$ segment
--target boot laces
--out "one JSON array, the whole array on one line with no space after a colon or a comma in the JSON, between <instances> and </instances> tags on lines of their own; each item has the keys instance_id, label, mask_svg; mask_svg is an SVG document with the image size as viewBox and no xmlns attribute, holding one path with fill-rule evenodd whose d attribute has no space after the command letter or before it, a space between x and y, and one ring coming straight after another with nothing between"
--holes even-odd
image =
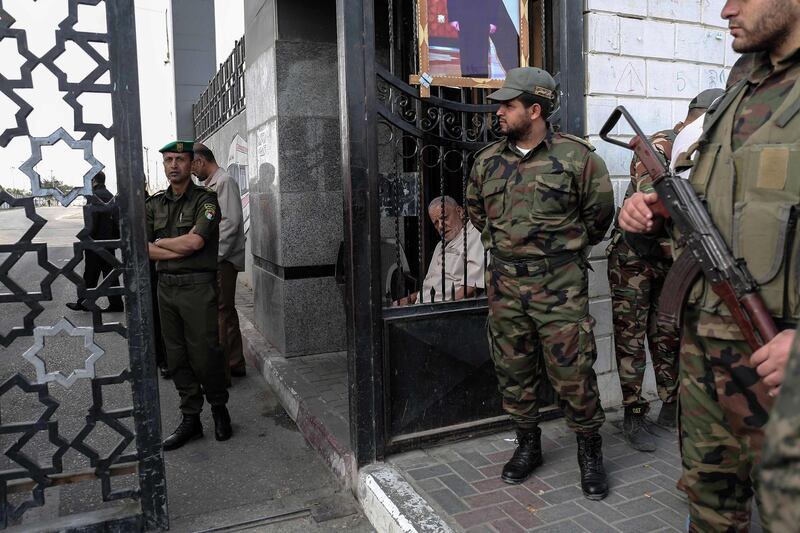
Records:
<instances>
[{"instance_id":1,"label":"boot laces","mask_svg":"<svg viewBox=\"0 0 800 533\"><path fill-rule=\"evenodd\" d=\"M527 461L530 456L538 454L538 435L534 433L518 433L515 440L517 447L510 461L511 463L516 464Z\"/></svg>"},{"instance_id":2,"label":"boot laces","mask_svg":"<svg viewBox=\"0 0 800 533\"><path fill-rule=\"evenodd\" d=\"M635 433L641 430L646 429L646 418L644 413L639 414L632 414L630 418L631 424L631 433Z\"/></svg>"},{"instance_id":3,"label":"boot laces","mask_svg":"<svg viewBox=\"0 0 800 533\"><path fill-rule=\"evenodd\" d=\"M584 471L593 473L600 472L602 468L601 451L601 446L599 438L595 437L587 437L579 446L580 452L580 465L584 470Z\"/></svg>"}]
</instances>

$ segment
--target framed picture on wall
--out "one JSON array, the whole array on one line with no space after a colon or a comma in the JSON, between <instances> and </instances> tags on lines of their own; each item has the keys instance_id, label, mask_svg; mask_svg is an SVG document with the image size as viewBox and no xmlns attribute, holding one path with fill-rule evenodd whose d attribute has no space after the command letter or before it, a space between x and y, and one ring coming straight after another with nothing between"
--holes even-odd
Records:
<instances>
[{"instance_id":1,"label":"framed picture on wall","mask_svg":"<svg viewBox=\"0 0 800 533\"><path fill-rule=\"evenodd\" d=\"M410 83L420 85L421 96L429 96L429 86L438 85L457 87L495 88L502 86L507 71L513 68L529 65L528 18L528 0L418 0L418 38L420 73L411 76Z\"/></svg>"}]
</instances>

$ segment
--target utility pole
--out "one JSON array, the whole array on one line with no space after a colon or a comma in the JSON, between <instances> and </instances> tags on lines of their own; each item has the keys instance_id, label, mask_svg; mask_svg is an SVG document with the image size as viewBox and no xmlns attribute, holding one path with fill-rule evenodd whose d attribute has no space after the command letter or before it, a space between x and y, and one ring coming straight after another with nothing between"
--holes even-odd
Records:
<instances>
[{"instance_id":1,"label":"utility pole","mask_svg":"<svg viewBox=\"0 0 800 533\"><path fill-rule=\"evenodd\" d=\"M149 194L150 190L150 176L149 153L149 148L145 146L143 149L145 153L146 173L146 186Z\"/></svg>"}]
</instances>

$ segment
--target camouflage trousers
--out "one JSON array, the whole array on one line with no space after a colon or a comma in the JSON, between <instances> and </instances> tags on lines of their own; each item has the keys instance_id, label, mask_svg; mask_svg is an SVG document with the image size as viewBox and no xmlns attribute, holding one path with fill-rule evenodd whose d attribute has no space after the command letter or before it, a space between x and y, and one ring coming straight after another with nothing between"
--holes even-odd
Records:
<instances>
[{"instance_id":1,"label":"camouflage trousers","mask_svg":"<svg viewBox=\"0 0 800 533\"><path fill-rule=\"evenodd\" d=\"M676 400L678 384L678 352L680 337L679 330L667 328L657 322L657 305L665 277L671 265L670 261L645 259L636 255L622 239L608 249L608 277L611 290L615 353L624 406L647 404L642 395L642 385L646 364L645 337L648 343L656 379L658 393L661 400L668 403Z\"/></svg>"},{"instance_id":2,"label":"camouflage trousers","mask_svg":"<svg viewBox=\"0 0 800 533\"><path fill-rule=\"evenodd\" d=\"M487 274L487 292L489 309L488 338L504 408L519 428L530 428L538 423L538 406L537 391L543 380L548 378L560 400L560 405L570 428L577 432L587 432L597 430L605 420L593 367L596 357L596 348L592 329L594 320L588 313L587 273L585 263L574 262L531 275L521 276L493 262Z\"/></svg>"},{"instance_id":3,"label":"camouflage trousers","mask_svg":"<svg viewBox=\"0 0 800 533\"><path fill-rule=\"evenodd\" d=\"M770 419L767 425L760 475L759 493L762 516L766 516L773 532L778 533L797 531L800 527L800 335L796 335L780 392L770 415Z\"/></svg>"},{"instance_id":4,"label":"camouflage trousers","mask_svg":"<svg viewBox=\"0 0 800 533\"><path fill-rule=\"evenodd\" d=\"M748 361L752 351L746 342L702 337L697 334L698 311L690 306L685 312L680 351L680 389L679 393L681 450L683 473L677 486L688 495L692 532L748 532L756 475L770 403L767 390Z\"/></svg>"}]
</instances>

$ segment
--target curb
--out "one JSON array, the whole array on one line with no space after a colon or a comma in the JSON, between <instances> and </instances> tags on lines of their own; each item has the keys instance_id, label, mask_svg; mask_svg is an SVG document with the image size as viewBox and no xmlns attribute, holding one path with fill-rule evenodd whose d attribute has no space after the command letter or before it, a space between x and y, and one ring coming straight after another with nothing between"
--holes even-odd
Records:
<instances>
[{"instance_id":1,"label":"curb","mask_svg":"<svg viewBox=\"0 0 800 533\"><path fill-rule=\"evenodd\" d=\"M323 460L347 489L355 493L357 482L357 465L354 453L341 443L325 426L324 422L310 412L303 399L294 388L287 372L281 371L287 367L287 360L265 340L249 319L240 313L239 317L245 357L250 364L257 369L276 394L287 413L294 421L310 446L320 454Z\"/></svg>"},{"instance_id":2,"label":"curb","mask_svg":"<svg viewBox=\"0 0 800 533\"><path fill-rule=\"evenodd\" d=\"M356 496L365 514L375 529L381 533L454 533L451 528L396 470L383 462L366 466L359 471L354 453L340 442L326 427L323 421L311 413L304 400L293 386L286 359L265 340L249 319L240 313L239 317L245 357L250 364L260 372L311 447L316 450L337 478Z\"/></svg>"},{"instance_id":3,"label":"curb","mask_svg":"<svg viewBox=\"0 0 800 533\"><path fill-rule=\"evenodd\" d=\"M389 533L453 533L452 529L395 469L385 464L376 464L362 468L359 475L358 498L367 517L377 531Z\"/></svg>"}]
</instances>

